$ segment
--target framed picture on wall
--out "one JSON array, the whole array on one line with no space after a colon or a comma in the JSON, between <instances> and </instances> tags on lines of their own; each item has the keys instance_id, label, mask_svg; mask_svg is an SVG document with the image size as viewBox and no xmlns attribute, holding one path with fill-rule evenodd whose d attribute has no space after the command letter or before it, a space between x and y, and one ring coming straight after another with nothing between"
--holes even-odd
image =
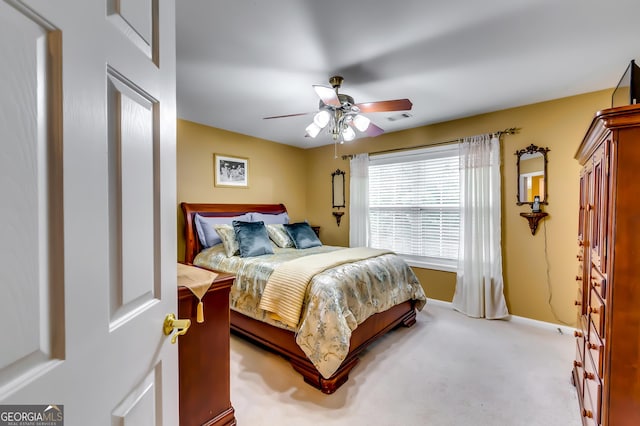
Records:
<instances>
[{"instance_id":1,"label":"framed picture on wall","mask_svg":"<svg viewBox=\"0 0 640 426\"><path fill-rule=\"evenodd\" d=\"M234 157L218 154L214 154L214 185L217 187L237 187L248 188L248 158Z\"/></svg>"}]
</instances>

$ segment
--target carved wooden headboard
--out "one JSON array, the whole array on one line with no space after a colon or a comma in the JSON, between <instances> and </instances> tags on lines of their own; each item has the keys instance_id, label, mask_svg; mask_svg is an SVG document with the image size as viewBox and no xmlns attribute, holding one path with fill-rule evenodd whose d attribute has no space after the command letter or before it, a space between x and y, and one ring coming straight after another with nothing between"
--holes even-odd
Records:
<instances>
[{"instance_id":1,"label":"carved wooden headboard","mask_svg":"<svg viewBox=\"0 0 640 426\"><path fill-rule=\"evenodd\" d=\"M229 217L241 215L250 212L256 212L268 214L277 214L287 212L286 207L282 204L195 204L182 202L181 207L184 214L184 220L185 226L184 230L185 244L185 255L184 262L190 265L201 249L200 242L197 235L194 217L196 213L206 217Z\"/></svg>"}]
</instances>

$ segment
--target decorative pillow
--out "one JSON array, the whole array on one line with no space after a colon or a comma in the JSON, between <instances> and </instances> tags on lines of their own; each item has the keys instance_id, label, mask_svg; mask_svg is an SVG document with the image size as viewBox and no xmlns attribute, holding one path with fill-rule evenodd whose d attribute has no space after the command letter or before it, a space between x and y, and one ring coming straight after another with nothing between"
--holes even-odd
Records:
<instances>
[{"instance_id":1,"label":"decorative pillow","mask_svg":"<svg viewBox=\"0 0 640 426\"><path fill-rule=\"evenodd\" d=\"M227 257L231 257L239 253L239 246L238 242L236 238L235 231L231 224L225 224L221 225L214 225L214 229L220 237Z\"/></svg>"},{"instance_id":2,"label":"decorative pillow","mask_svg":"<svg viewBox=\"0 0 640 426\"><path fill-rule=\"evenodd\" d=\"M255 212L249 213L251 217L250 221L257 222L261 221L265 224L289 224L289 217L287 213L288 212L284 212L279 214L267 214ZM237 220L243 220L242 218Z\"/></svg>"},{"instance_id":3,"label":"decorative pillow","mask_svg":"<svg viewBox=\"0 0 640 426\"><path fill-rule=\"evenodd\" d=\"M295 248L300 249L310 248L323 245L309 224L305 222L300 223L288 224L283 225L286 231L294 243Z\"/></svg>"},{"instance_id":4,"label":"decorative pillow","mask_svg":"<svg viewBox=\"0 0 640 426\"><path fill-rule=\"evenodd\" d=\"M273 248L263 221L255 222L234 221L232 223L238 243L241 257L250 257L268 254L273 254Z\"/></svg>"},{"instance_id":5,"label":"decorative pillow","mask_svg":"<svg viewBox=\"0 0 640 426\"><path fill-rule=\"evenodd\" d=\"M281 248L289 248L294 247L294 244L288 233L286 231L283 224L267 224L266 227L269 236L271 240L273 240L276 245Z\"/></svg>"},{"instance_id":6,"label":"decorative pillow","mask_svg":"<svg viewBox=\"0 0 640 426\"><path fill-rule=\"evenodd\" d=\"M238 216L230 217L208 217L195 214L194 219L196 229L202 248L208 248L220 243L221 239L214 229L214 225L225 224L231 225L233 220L251 221L249 213Z\"/></svg>"}]
</instances>

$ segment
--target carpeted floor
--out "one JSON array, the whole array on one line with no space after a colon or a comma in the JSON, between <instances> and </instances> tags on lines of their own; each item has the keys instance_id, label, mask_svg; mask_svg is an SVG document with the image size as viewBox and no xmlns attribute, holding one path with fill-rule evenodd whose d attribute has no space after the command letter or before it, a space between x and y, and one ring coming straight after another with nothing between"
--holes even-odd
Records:
<instances>
[{"instance_id":1,"label":"carpeted floor","mask_svg":"<svg viewBox=\"0 0 640 426\"><path fill-rule=\"evenodd\" d=\"M306 425L395 426L418 425L442 426L581 426L578 404L570 376L575 349L575 338L568 333L562 334L554 328L513 321L493 321L472 319L454 311L447 305L431 303L418 315L417 324L411 328L401 328L389 333L365 351L360 362L351 372L349 380L334 395L325 395L305 383L284 359L231 335L231 397L239 426L279 425Z\"/></svg>"}]
</instances>

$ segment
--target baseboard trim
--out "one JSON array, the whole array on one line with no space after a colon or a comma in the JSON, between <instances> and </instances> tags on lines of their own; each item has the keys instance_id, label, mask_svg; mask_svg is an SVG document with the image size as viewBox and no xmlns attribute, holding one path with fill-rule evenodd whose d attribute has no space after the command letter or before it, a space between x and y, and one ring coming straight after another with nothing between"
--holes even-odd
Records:
<instances>
[{"instance_id":1,"label":"baseboard trim","mask_svg":"<svg viewBox=\"0 0 640 426\"><path fill-rule=\"evenodd\" d=\"M575 328L569 326L546 322L525 317L513 315L510 315L507 320L516 323L524 324L558 332L562 334L574 335ZM454 310L452 303L436 299L428 299L427 304L438 306Z\"/></svg>"}]
</instances>

